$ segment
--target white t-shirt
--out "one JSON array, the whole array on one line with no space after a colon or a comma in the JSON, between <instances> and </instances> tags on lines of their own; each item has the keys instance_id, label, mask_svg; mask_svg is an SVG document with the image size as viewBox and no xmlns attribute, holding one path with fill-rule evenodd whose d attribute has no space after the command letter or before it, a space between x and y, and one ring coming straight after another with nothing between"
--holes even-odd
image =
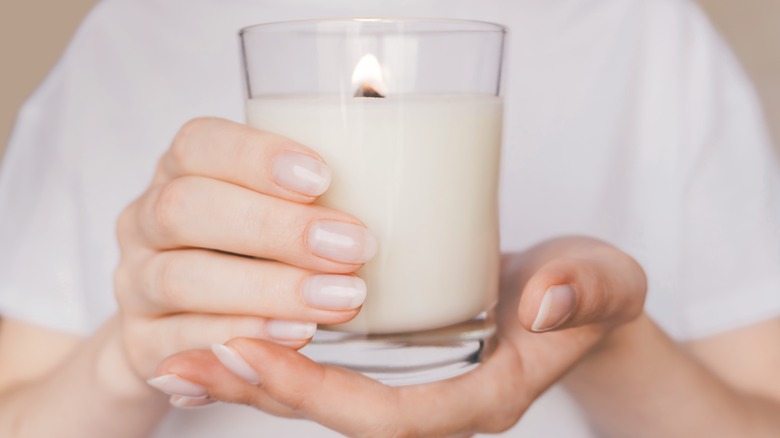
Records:
<instances>
[{"instance_id":1,"label":"white t-shirt","mask_svg":"<svg viewBox=\"0 0 780 438\"><path fill-rule=\"evenodd\" d=\"M761 113L743 72L697 8L687 0L538 1L534 0L328 0L105 0L89 15L58 65L21 111L0 174L0 314L68 332L89 335L115 311L111 278L119 256L113 228L118 213L148 185L157 160L181 124L192 117L210 115L243 121L243 94L236 31L254 23L292 19L356 16L432 16L496 21L510 27L505 148L502 179L502 245L505 250L517 250L554 235L580 233L607 239L638 258L648 272L650 288L646 311L674 337L681 340L705 336L780 315L780 172L762 121ZM313 423L274 419L249 408L222 405L193 412L176 410L166 418L156 434L161 437L335 436ZM509 436L587 437L591 435L577 405L557 386L540 399Z\"/></svg>"}]
</instances>

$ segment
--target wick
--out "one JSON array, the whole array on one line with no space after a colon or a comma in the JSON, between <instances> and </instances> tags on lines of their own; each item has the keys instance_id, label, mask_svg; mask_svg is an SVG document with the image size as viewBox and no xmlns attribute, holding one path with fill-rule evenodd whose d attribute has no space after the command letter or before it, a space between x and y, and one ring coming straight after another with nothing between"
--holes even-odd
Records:
<instances>
[{"instance_id":1,"label":"wick","mask_svg":"<svg viewBox=\"0 0 780 438\"><path fill-rule=\"evenodd\" d=\"M375 88L368 84L363 84L355 93L354 97L380 98L385 98L385 96L375 89Z\"/></svg>"}]
</instances>

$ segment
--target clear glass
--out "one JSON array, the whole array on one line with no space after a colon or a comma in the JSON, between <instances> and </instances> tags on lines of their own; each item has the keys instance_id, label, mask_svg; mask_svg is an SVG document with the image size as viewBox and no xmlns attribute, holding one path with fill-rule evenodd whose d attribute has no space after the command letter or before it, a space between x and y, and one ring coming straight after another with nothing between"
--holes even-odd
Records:
<instances>
[{"instance_id":1,"label":"clear glass","mask_svg":"<svg viewBox=\"0 0 780 438\"><path fill-rule=\"evenodd\" d=\"M240 31L247 87L247 117L249 125L286 136L317 150L333 171L332 185L317 203L350 213L363 221L380 242L377 256L356 273L368 284L368 296L358 316L347 324L321 327L313 341L303 352L319 362L349 367L393 386L447 379L475 368L490 349L495 327L492 314L498 294L499 256L497 189L504 105L500 93L505 30L501 25L471 21L415 19L346 19L262 24Z\"/></svg>"}]
</instances>

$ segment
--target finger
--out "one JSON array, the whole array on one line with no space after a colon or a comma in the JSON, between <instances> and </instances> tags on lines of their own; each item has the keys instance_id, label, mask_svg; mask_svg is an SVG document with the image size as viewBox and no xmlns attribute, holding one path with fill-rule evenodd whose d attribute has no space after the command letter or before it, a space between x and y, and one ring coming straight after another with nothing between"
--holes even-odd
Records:
<instances>
[{"instance_id":1,"label":"finger","mask_svg":"<svg viewBox=\"0 0 780 438\"><path fill-rule=\"evenodd\" d=\"M185 382L184 389L195 388L198 392L198 399L230 401L255 407L273 415L291 418L298 418L297 414L291 409L275 401L256 386L247 382L224 367L209 349L198 349L180 352L167 358L160 363L155 373L156 378L149 380L153 382L160 377L171 376L178 380ZM181 385L153 385L158 389L175 397L184 397L192 399L191 392L182 391ZM172 402L173 406L182 407L177 404Z\"/></svg>"},{"instance_id":2,"label":"finger","mask_svg":"<svg viewBox=\"0 0 780 438\"><path fill-rule=\"evenodd\" d=\"M272 259L314 270L333 272L352 272L372 257L376 250L376 240L359 221L345 213L319 206L306 206L260 194L228 183L200 177L180 177L152 191L138 205L138 234L145 236L149 245L158 249L189 247L205 248L262 258Z\"/></svg>"},{"instance_id":3,"label":"finger","mask_svg":"<svg viewBox=\"0 0 780 438\"><path fill-rule=\"evenodd\" d=\"M208 397L204 397L196 398L176 395L172 395L169 400L169 403L174 406L180 408L193 408L200 407L212 404L217 401Z\"/></svg>"},{"instance_id":4,"label":"finger","mask_svg":"<svg viewBox=\"0 0 780 438\"><path fill-rule=\"evenodd\" d=\"M245 187L254 191L297 202L309 203L324 192L330 183L331 173L324 161L314 151L299 143L272 133L257 130L245 125L215 118L199 118L189 122L180 129L167 153L163 156L154 181L158 184L185 175L202 176L220 180Z\"/></svg>"},{"instance_id":5,"label":"finger","mask_svg":"<svg viewBox=\"0 0 780 438\"><path fill-rule=\"evenodd\" d=\"M279 320L256 317L229 316L194 314L181 314L167 317L147 320L142 323L129 324L127 328L128 336L142 341L134 342L138 347L132 352L136 357L143 358L141 362L142 372L150 376L160 359L181 351L208 348L213 344L221 344L237 337L268 340L292 348L301 348L309 341L316 331L316 324L302 321Z\"/></svg>"},{"instance_id":6,"label":"finger","mask_svg":"<svg viewBox=\"0 0 780 438\"><path fill-rule=\"evenodd\" d=\"M638 316L643 308L646 291L646 277L638 263L625 253L605 243L588 239L580 240L569 250L564 250L537 269L523 289L518 310L520 321L526 329L538 332L596 324L611 326L628 321Z\"/></svg>"},{"instance_id":7,"label":"finger","mask_svg":"<svg viewBox=\"0 0 780 438\"><path fill-rule=\"evenodd\" d=\"M248 384L243 387L222 385L211 373L192 372L200 367L196 358L185 352L166 359L158 369L157 374L173 373L206 387L212 397L228 402L250 404L266 410L270 399L300 416L307 418L350 436L443 436L472 430L499 431L507 428L516 422L522 410L520 406L528 400L521 395L522 385L518 376L517 357L512 349L499 347L489 361L474 372L453 380L426 385L397 388L390 388L364 376L344 369L320 365L289 349L265 342L246 339L235 339L215 350L223 365Z\"/></svg>"},{"instance_id":8,"label":"finger","mask_svg":"<svg viewBox=\"0 0 780 438\"><path fill-rule=\"evenodd\" d=\"M118 298L124 307L145 315L163 315L183 312L258 316L277 319L292 319L327 324L345 323L355 317L366 296L366 283L359 278L351 275L320 274L277 262L203 250L192 249L152 253L132 272L141 272L145 275L125 275Z\"/></svg>"}]
</instances>

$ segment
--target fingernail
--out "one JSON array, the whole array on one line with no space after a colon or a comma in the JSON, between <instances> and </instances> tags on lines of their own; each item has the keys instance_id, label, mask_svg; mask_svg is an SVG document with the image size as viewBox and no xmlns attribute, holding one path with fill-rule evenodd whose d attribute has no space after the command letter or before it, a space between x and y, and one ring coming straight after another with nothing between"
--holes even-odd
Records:
<instances>
[{"instance_id":1,"label":"fingernail","mask_svg":"<svg viewBox=\"0 0 780 438\"><path fill-rule=\"evenodd\" d=\"M170 396L169 403L173 406L179 408L194 408L208 405L212 404L217 401L206 397L196 398L185 397L176 395Z\"/></svg>"},{"instance_id":2,"label":"fingernail","mask_svg":"<svg viewBox=\"0 0 780 438\"><path fill-rule=\"evenodd\" d=\"M218 344L213 344L210 348L220 362L229 370L234 374L251 384L255 385L260 382L260 378L256 371L244 360L236 350L229 346Z\"/></svg>"},{"instance_id":3,"label":"fingernail","mask_svg":"<svg viewBox=\"0 0 780 438\"><path fill-rule=\"evenodd\" d=\"M316 331L317 327L316 323L312 323L278 320L271 320L266 325L266 329L269 336L281 340L305 340L311 338Z\"/></svg>"},{"instance_id":4,"label":"fingernail","mask_svg":"<svg viewBox=\"0 0 780 438\"><path fill-rule=\"evenodd\" d=\"M167 394L187 397L192 398L205 398L208 394L208 390L202 386L188 381L174 374L169 374L147 380L147 383L151 386Z\"/></svg>"},{"instance_id":5,"label":"fingernail","mask_svg":"<svg viewBox=\"0 0 780 438\"><path fill-rule=\"evenodd\" d=\"M321 257L342 263L364 263L368 261L375 255L377 248L377 242L373 235L363 226L350 223L333 221L318 221L309 228L307 238L307 244L311 251Z\"/></svg>"},{"instance_id":6,"label":"fingernail","mask_svg":"<svg viewBox=\"0 0 780 438\"><path fill-rule=\"evenodd\" d=\"M563 324L571 314L574 309L575 301L575 293L571 286L567 285L558 285L549 288L545 293L543 298L536 318L532 326L533 332L541 332L553 329Z\"/></svg>"},{"instance_id":7,"label":"fingernail","mask_svg":"<svg viewBox=\"0 0 780 438\"><path fill-rule=\"evenodd\" d=\"M330 184L331 178L331 171L323 162L309 155L298 153L289 152L277 155L274 160L272 169L272 173L276 182L288 189L305 195L314 196L318 196L325 192Z\"/></svg>"},{"instance_id":8,"label":"fingernail","mask_svg":"<svg viewBox=\"0 0 780 438\"><path fill-rule=\"evenodd\" d=\"M340 275L312 275L304 283L302 287L302 295L308 304L314 307L332 310L350 310L359 307L365 300L367 288L365 282L361 279L354 276Z\"/></svg>"}]
</instances>

